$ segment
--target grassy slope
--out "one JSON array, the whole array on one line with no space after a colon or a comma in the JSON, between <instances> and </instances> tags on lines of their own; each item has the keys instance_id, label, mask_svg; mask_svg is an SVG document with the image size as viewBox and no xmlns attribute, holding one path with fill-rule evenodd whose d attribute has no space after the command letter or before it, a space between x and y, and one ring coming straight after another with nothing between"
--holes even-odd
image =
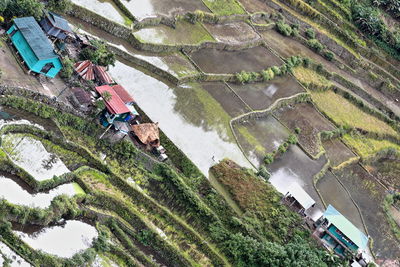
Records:
<instances>
[{"instance_id":1,"label":"grassy slope","mask_svg":"<svg viewBox=\"0 0 400 267\"><path fill-rule=\"evenodd\" d=\"M313 100L321 111L325 113L329 117L336 123L339 125L354 127L377 133L388 134L398 136L398 133L391 127L382 121L373 116L368 114L364 112L359 109L354 105L341 96L337 94L330 90L322 92L312 91L311 94Z\"/></svg>"},{"instance_id":2,"label":"grassy slope","mask_svg":"<svg viewBox=\"0 0 400 267\"><path fill-rule=\"evenodd\" d=\"M241 14L245 14L245 12L241 6L235 1L237 0L203 0L204 4L214 13L217 15L226 15Z\"/></svg>"}]
</instances>

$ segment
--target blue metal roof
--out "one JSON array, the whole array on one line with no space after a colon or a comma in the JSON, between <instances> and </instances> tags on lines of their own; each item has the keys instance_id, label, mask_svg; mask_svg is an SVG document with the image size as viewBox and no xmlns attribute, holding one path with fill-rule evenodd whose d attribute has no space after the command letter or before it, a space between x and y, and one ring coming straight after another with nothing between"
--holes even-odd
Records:
<instances>
[{"instance_id":1,"label":"blue metal roof","mask_svg":"<svg viewBox=\"0 0 400 267\"><path fill-rule=\"evenodd\" d=\"M33 17L25 17L21 18L17 18L13 20L16 26L20 31L35 54L39 60L57 58L58 56L54 51L53 47L50 41L45 34L37 22Z\"/></svg>"},{"instance_id":2,"label":"blue metal roof","mask_svg":"<svg viewBox=\"0 0 400 267\"><path fill-rule=\"evenodd\" d=\"M356 245L363 250L367 247L368 241L368 237L355 226L345 217L331 205L329 205L323 215L328 221L328 222L333 224L337 228Z\"/></svg>"},{"instance_id":3,"label":"blue metal roof","mask_svg":"<svg viewBox=\"0 0 400 267\"><path fill-rule=\"evenodd\" d=\"M54 26L66 32L72 33L72 31L69 25L67 20L61 16L55 13L51 12L49 12L48 15L48 17L52 22Z\"/></svg>"}]
</instances>

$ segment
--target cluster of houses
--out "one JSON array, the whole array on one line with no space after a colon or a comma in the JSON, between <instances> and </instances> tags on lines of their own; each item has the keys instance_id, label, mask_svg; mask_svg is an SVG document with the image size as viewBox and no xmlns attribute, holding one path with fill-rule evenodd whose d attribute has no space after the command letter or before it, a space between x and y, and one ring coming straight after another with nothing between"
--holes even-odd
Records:
<instances>
[{"instance_id":1,"label":"cluster of houses","mask_svg":"<svg viewBox=\"0 0 400 267\"><path fill-rule=\"evenodd\" d=\"M89 59L75 63L74 68L75 73L83 81L92 81L95 85L94 91L89 92L80 87L72 87L70 100L75 106L83 111L89 111L96 99L102 97L106 108L101 112L100 121L103 126L125 136L130 135L134 143L143 148L151 151L157 155L159 160L163 161L167 159L166 151L160 144L158 123L140 123L140 117L135 107L136 102L133 98L122 86L117 84L107 72L105 67L93 64ZM66 51L69 56L73 58L77 57L76 49L71 49L71 43L79 49L90 46L89 37L75 34L71 29L67 20L61 16L49 11L39 23L32 17L15 18L12 25L7 32L18 56L27 68L29 73L33 73L53 79L63 68L59 51Z\"/></svg>"},{"instance_id":2,"label":"cluster of houses","mask_svg":"<svg viewBox=\"0 0 400 267\"><path fill-rule=\"evenodd\" d=\"M317 208L315 202L299 184L293 183L288 186L287 192L282 200L289 208L303 216L311 223L311 228L313 231L313 237L323 246L327 249L342 257L346 257L348 255L354 255L354 260L351 265L352 267L367 266L371 259L368 253L368 244L369 238L344 216L331 205L329 205L324 212Z\"/></svg>"}]
</instances>

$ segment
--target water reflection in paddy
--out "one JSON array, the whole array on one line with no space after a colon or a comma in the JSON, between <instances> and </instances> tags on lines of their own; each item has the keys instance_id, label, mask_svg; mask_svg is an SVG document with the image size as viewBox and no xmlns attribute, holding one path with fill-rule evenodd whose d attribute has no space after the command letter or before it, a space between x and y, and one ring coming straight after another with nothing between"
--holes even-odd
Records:
<instances>
[{"instance_id":1,"label":"water reflection in paddy","mask_svg":"<svg viewBox=\"0 0 400 267\"><path fill-rule=\"evenodd\" d=\"M68 168L64 164L57 156L46 151L46 150L42 143L34 138L16 134L10 134L2 136L2 146L14 163L25 170L37 180L40 181L53 178L53 176L59 176L69 172Z\"/></svg>"},{"instance_id":2,"label":"water reflection in paddy","mask_svg":"<svg viewBox=\"0 0 400 267\"><path fill-rule=\"evenodd\" d=\"M122 12L120 11L113 1L107 0L72 0L73 3L77 5L81 6L108 19L116 22L121 24L125 24L126 19Z\"/></svg>"},{"instance_id":3,"label":"water reflection in paddy","mask_svg":"<svg viewBox=\"0 0 400 267\"><path fill-rule=\"evenodd\" d=\"M1 242L0 243L0 266L2 266L7 267L5 266L14 267L30 267L31 265L22 258L12 250L5 244ZM7 260L12 262L8 262L8 266L6 263L6 260L2 257L5 257Z\"/></svg>"},{"instance_id":4,"label":"water reflection in paddy","mask_svg":"<svg viewBox=\"0 0 400 267\"><path fill-rule=\"evenodd\" d=\"M3 198L12 204L29 206L32 207L47 208L55 197L62 194L65 194L69 196L72 196L78 193L79 185L74 183L66 184L56 187L56 188L45 193L40 193L34 194L24 182L20 180L16 177L11 177L10 175L0 174L0 198Z\"/></svg>"},{"instance_id":5,"label":"water reflection in paddy","mask_svg":"<svg viewBox=\"0 0 400 267\"><path fill-rule=\"evenodd\" d=\"M228 125L218 121L218 115L212 120L215 125L211 125L206 121L210 118L203 116L207 108L204 103L196 107L191 104L197 93L204 93L182 87L178 88L172 88L152 77L124 63L117 61L114 67L110 67L110 72L116 81L121 84L134 96L142 110L154 121L160 123L160 127L165 133L199 168L206 175L208 175L208 169L219 160L226 158L230 158L243 166L250 167L250 165L243 155L241 151L230 137ZM178 98L179 94L184 96ZM200 107L202 110L195 109Z\"/></svg>"},{"instance_id":6,"label":"water reflection in paddy","mask_svg":"<svg viewBox=\"0 0 400 267\"><path fill-rule=\"evenodd\" d=\"M24 232L24 229L15 229L14 232L25 242L34 249L43 251L47 253L62 257L68 258L81 251L90 247L93 241L98 235L96 228L84 222L74 220L70 220L61 226L54 226L42 229L43 230L31 234Z\"/></svg>"}]
</instances>

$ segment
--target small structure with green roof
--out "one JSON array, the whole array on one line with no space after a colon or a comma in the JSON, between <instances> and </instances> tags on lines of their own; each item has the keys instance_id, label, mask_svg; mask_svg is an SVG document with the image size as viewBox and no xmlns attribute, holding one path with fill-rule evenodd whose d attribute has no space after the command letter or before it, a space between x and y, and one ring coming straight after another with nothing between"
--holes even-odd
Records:
<instances>
[{"instance_id":1,"label":"small structure with green roof","mask_svg":"<svg viewBox=\"0 0 400 267\"><path fill-rule=\"evenodd\" d=\"M339 255L344 256L346 250L347 251L352 254L357 254L362 251L366 250L368 243L368 237L339 212L333 206L329 205L320 220L320 223L317 229L320 233L321 240L324 244L332 249L335 253Z\"/></svg>"},{"instance_id":2,"label":"small structure with green roof","mask_svg":"<svg viewBox=\"0 0 400 267\"><path fill-rule=\"evenodd\" d=\"M60 58L54 51L52 44L39 25L33 17L14 18L14 23L7 32L13 44L22 58L24 62L30 70L36 73L42 74L53 79L62 68L62 64Z\"/></svg>"}]
</instances>

